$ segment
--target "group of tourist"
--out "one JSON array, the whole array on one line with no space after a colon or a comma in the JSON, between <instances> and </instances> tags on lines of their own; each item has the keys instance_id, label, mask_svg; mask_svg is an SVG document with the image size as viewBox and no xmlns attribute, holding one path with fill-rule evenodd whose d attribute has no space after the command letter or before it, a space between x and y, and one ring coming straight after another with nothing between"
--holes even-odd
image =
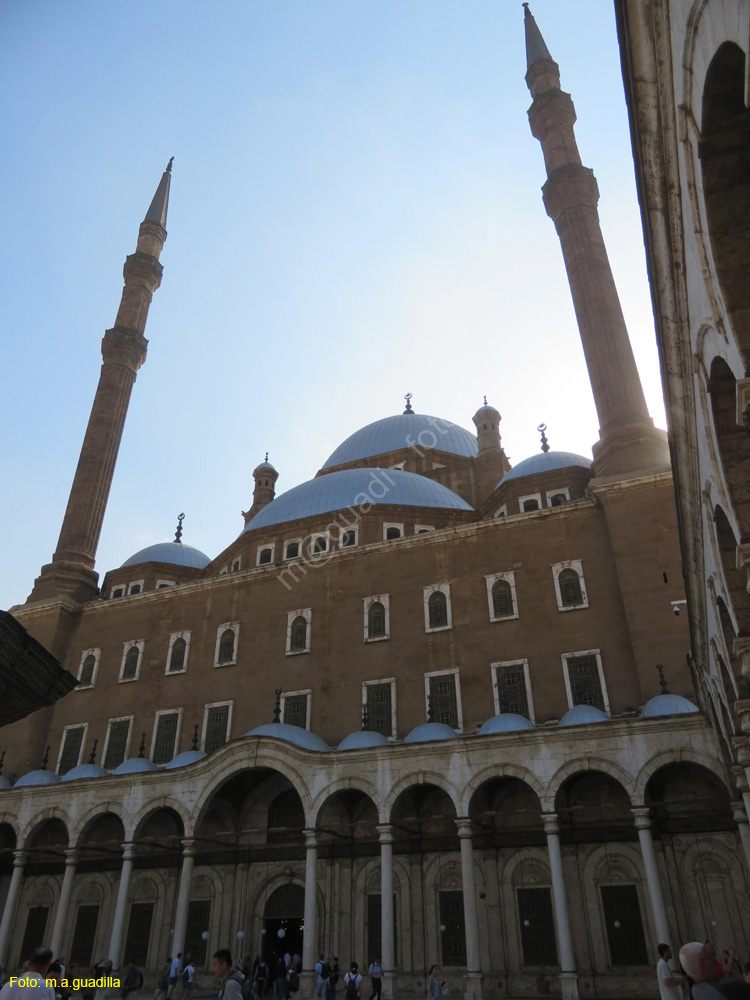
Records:
<instances>
[{"instance_id":1,"label":"group of tourist","mask_svg":"<svg viewBox=\"0 0 750 1000\"><path fill-rule=\"evenodd\" d=\"M685 992L694 1000L750 1000L750 962L742 966L738 960L734 948L726 948L722 954L723 962L717 959L715 948L710 941L688 943L682 946L679 953L680 970L672 969L669 964L673 957L669 944L659 944L657 949L660 956L657 966L657 977L661 1000L683 1000Z\"/></svg>"}]
</instances>

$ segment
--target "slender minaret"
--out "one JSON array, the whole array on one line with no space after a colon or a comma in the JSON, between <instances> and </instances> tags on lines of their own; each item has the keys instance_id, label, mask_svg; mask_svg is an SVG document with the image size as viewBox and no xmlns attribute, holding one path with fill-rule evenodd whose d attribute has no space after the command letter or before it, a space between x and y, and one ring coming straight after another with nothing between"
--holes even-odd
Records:
<instances>
[{"instance_id":1,"label":"slender minaret","mask_svg":"<svg viewBox=\"0 0 750 1000\"><path fill-rule=\"evenodd\" d=\"M574 134L575 111L571 96L560 89L559 66L553 61L528 5L524 3L527 64L526 81L534 100L528 112L532 133L542 145L548 179L542 188L545 207L559 235L599 421L599 441L593 446L595 476L600 477L626 475L670 464L665 433L655 428L649 415L603 239L597 209L599 190L592 170L582 166Z\"/></svg>"},{"instance_id":2,"label":"slender minaret","mask_svg":"<svg viewBox=\"0 0 750 1000\"><path fill-rule=\"evenodd\" d=\"M65 597L79 602L96 597L98 576L94 571L95 557L132 389L138 370L145 361L148 343L144 336L149 307L155 290L159 287L163 270L159 257L167 236L166 225L172 163L170 159L139 231L136 252L126 258L123 274L125 283L115 325L105 332L102 342L103 365L57 546L51 563L43 566L28 602Z\"/></svg>"},{"instance_id":3,"label":"slender minaret","mask_svg":"<svg viewBox=\"0 0 750 1000\"><path fill-rule=\"evenodd\" d=\"M246 526L259 511L275 498L275 484L280 474L268 460L268 452L266 452L265 460L256 467L253 473L254 483L253 504L247 512L242 512Z\"/></svg>"}]
</instances>

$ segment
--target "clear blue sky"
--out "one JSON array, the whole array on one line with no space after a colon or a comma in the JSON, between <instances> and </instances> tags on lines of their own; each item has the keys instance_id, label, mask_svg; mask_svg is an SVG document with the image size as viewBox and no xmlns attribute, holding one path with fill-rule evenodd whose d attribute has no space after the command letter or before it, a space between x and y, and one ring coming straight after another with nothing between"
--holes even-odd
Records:
<instances>
[{"instance_id":1,"label":"clear blue sky","mask_svg":"<svg viewBox=\"0 0 750 1000\"><path fill-rule=\"evenodd\" d=\"M598 428L557 237L542 205L543 159L528 126L522 7L516 0L187 0L5 0L0 9L0 93L3 311L2 409L4 485L0 502L4 540L0 579L0 608L22 602L54 550L98 377L101 335L114 322L122 285L122 262L134 249L138 227L169 156L175 159L162 288L155 295L148 324L149 356L136 381L97 559L101 575L142 546L172 537L178 512L187 512L184 540L215 556L239 534L252 494L252 469L269 449L283 491L313 476L336 445L358 427L403 409L402 395L411 390L415 408L468 426L483 394L501 411L503 443L513 463L538 450L537 424L546 421L552 447L589 454ZM531 6L578 111L577 137L583 160L598 175L603 228L652 415L665 424L612 5L604 0L536 0Z\"/></svg>"}]
</instances>

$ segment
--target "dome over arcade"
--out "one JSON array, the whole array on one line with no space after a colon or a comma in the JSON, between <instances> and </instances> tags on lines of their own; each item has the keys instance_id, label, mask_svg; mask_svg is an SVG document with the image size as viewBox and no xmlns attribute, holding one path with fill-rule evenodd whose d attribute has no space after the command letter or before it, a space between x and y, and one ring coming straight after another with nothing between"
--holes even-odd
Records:
<instances>
[{"instance_id":1,"label":"dome over arcade","mask_svg":"<svg viewBox=\"0 0 750 1000\"><path fill-rule=\"evenodd\" d=\"M244 734L248 736L267 736L286 741L308 750L319 751L331 751L330 746L318 736L307 729L281 722L273 722L259 726Z\"/></svg>"},{"instance_id":2,"label":"dome over arcade","mask_svg":"<svg viewBox=\"0 0 750 1000\"><path fill-rule=\"evenodd\" d=\"M559 726L568 726L589 724L610 721L610 716L600 709L594 706L583 704L579 704L574 706L563 715L559 722Z\"/></svg>"},{"instance_id":3,"label":"dome over arcade","mask_svg":"<svg viewBox=\"0 0 750 1000\"><path fill-rule=\"evenodd\" d=\"M457 732L449 726L443 723L432 722L428 722L417 726L404 738L404 743L410 743L451 739L457 738Z\"/></svg>"},{"instance_id":4,"label":"dome over arcade","mask_svg":"<svg viewBox=\"0 0 750 1000\"><path fill-rule=\"evenodd\" d=\"M165 769L173 769L188 766L201 760L207 756L206 752L196 749L190 749L175 756L172 760L165 764Z\"/></svg>"},{"instance_id":5,"label":"dome over arcade","mask_svg":"<svg viewBox=\"0 0 750 1000\"><path fill-rule=\"evenodd\" d=\"M127 759L117 766L112 773L116 775L140 773L148 772L158 770L157 765L149 758L139 756Z\"/></svg>"},{"instance_id":6,"label":"dome over arcade","mask_svg":"<svg viewBox=\"0 0 750 1000\"><path fill-rule=\"evenodd\" d=\"M35 786L59 783L61 779L59 775L44 768L31 771L20 777L15 783L15 787L28 786Z\"/></svg>"},{"instance_id":7,"label":"dome over arcade","mask_svg":"<svg viewBox=\"0 0 750 1000\"><path fill-rule=\"evenodd\" d=\"M204 569L211 561L210 557L198 549L184 543L176 541L157 543L140 550L126 560L120 568L125 568L149 562L160 562L189 568Z\"/></svg>"},{"instance_id":8,"label":"dome over arcade","mask_svg":"<svg viewBox=\"0 0 750 1000\"><path fill-rule=\"evenodd\" d=\"M77 766L66 772L61 778L62 782L66 782L81 779L103 777L108 776L109 772L99 764L88 762Z\"/></svg>"},{"instance_id":9,"label":"dome over arcade","mask_svg":"<svg viewBox=\"0 0 750 1000\"><path fill-rule=\"evenodd\" d=\"M425 477L401 470L368 468L354 468L320 476L291 489L277 497L261 510L245 527L246 531L358 506L363 502L472 511L471 507L465 500L443 485Z\"/></svg>"},{"instance_id":10,"label":"dome over arcade","mask_svg":"<svg viewBox=\"0 0 750 1000\"><path fill-rule=\"evenodd\" d=\"M700 712L699 708L693 702L679 695L664 693L650 699L644 706L641 712L642 717L649 718L673 715L679 715Z\"/></svg>"},{"instance_id":11,"label":"dome over arcade","mask_svg":"<svg viewBox=\"0 0 750 1000\"><path fill-rule=\"evenodd\" d=\"M475 458L479 450L475 435L461 426L444 419L416 413L409 408L406 412L377 420L356 431L340 444L324 463L323 468L329 468L408 448L414 446L423 451L434 449L465 458Z\"/></svg>"},{"instance_id":12,"label":"dome over arcade","mask_svg":"<svg viewBox=\"0 0 750 1000\"><path fill-rule=\"evenodd\" d=\"M552 450L534 455L520 462L508 471L498 483L498 487L512 480L537 474L571 467L592 468L592 460L574 453Z\"/></svg>"},{"instance_id":13,"label":"dome over arcade","mask_svg":"<svg viewBox=\"0 0 750 1000\"><path fill-rule=\"evenodd\" d=\"M352 733L346 736L337 747L338 750L348 750L389 745L389 741L382 733L370 730L360 730Z\"/></svg>"},{"instance_id":14,"label":"dome over arcade","mask_svg":"<svg viewBox=\"0 0 750 1000\"><path fill-rule=\"evenodd\" d=\"M526 717L516 713L500 713L487 720L482 726L479 731L479 735L517 731L533 730L535 728L532 722Z\"/></svg>"}]
</instances>

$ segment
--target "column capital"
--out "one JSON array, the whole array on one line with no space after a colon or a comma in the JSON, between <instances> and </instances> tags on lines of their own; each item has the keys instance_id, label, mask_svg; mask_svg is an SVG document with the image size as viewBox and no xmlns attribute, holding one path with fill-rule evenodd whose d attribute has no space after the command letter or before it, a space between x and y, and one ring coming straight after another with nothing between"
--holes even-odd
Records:
<instances>
[{"instance_id":1,"label":"column capital","mask_svg":"<svg viewBox=\"0 0 750 1000\"><path fill-rule=\"evenodd\" d=\"M643 806L633 807L631 811L634 817L636 830L649 830L652 826L652 820L649 806Z\"/></svg>"},{"instance_id":2,"label":"column capital","mask_svg":"<svg viewBox=\"0 0 750 1000\"><path fill-rule=\"evenodd\" d=\"M65 866L76 866L79 860L78 853L76 848L67 848L64 853L65 853Z\"/></svg>"},{"instance_id":3,"label":"column capital","mask_svg":"<svg viewBox=\"0 0 750 1000\"><path fill-rule=\"evenodd\" d=\"M559 835L560 829L560 824L558 815L555 813L542 814L544 833L548 835Z\"/></svg>"},{"instance_id":4,"label":"column capital","mask_svg":"<svg viewBox=\"0 0 750 1000\"><path fill-rule=\"evenodd\" d=\"M305 838L305 845L308 850L310 849L317 848L316 829L314 828L306 828L302 831Z\"/></svg>"},{"instance_id":5,"label":"column capital","mask_svg":"<svg viewBox=\"0 0 750 1000\"><path fill-rule=\"evenodd\" d=\"M192 838L186 838L181 841L183 850L182 851L183 857L195 857L197 853L197 841Z\"/></svg>"},{"instance_id":6,"label":"column capital","mask_svg":"<svg viewBox=\"0 0 750 1000\"><path fill-rule=\"evenodd\" d=\"M29 852L20 849L12 851L14 859L13 866L16 868L23 868L29 860Z\"/></svg>"},{"instance_id":7,"label":"column capital","mask_svg":"<svg viewBox=\"0 0 750 1000\"><path fill-rule=\"evenodd\" d=\"M392 844L394 841L394 828L389 824L377 824L376 829L379 835L379 842L382 844Z\"/></svg>"},{"instance_id":8,"label":"column capital","mask_svg":"<svg viewBox=\"0 0 750 1000\"><path fill-rule=\"evenodd\" d=\"M135 842L124 842L122 845L123 857L123 861L132 861L135 856Z\"/></svg>"},{"instance_id":9,"label":"column capital","mask_svg":"<svg viewBox=\"0 0 750 1000\"><path fill-rule=\"evenodd\" d=\"M736 800L730 803L730 804L734 821L738 824L746 824L750 821L745 807L744 802Z\"/></svg>"},{"instance_id":10,"label":"column capital","mask_svg":"<svg viewBox=\"0 0 750 1000\"><path fill-rule=\"evenodd\" d=\"M455 821L457 828L459 838L471 838L473 833L472 824L472 820L468 817L457 817Z\"/></svg>"}]
</instances>

